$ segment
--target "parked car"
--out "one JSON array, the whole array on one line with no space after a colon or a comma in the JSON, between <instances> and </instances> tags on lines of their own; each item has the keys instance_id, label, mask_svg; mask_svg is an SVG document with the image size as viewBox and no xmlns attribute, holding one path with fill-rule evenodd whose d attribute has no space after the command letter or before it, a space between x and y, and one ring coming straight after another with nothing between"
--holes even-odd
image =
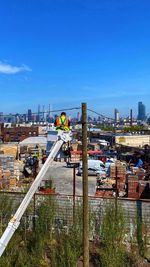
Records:
<instances>
[{"instance_id":1,"label":"parked car","mask_svg":"<svg viewBox=\"0 0 150 267\"><path fill-rule=\"evenodd\" d=\"M89 177L91 174L91 176L104 175L104 177L106 173L105 170L105 166L103 162L99 160L97 160L89 159L88 162L88 173ZM79 164L78 173L78 175L82 175L83 171L82 164L82 160Z\"/></svg>"}]
</instances>

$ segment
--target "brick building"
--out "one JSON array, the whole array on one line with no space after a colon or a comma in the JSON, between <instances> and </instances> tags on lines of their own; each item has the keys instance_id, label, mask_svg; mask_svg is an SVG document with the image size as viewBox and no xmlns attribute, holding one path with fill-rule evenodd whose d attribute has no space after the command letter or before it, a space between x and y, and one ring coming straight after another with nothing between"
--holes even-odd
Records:
<instances>
[{"instance_id":1,"label":"brick building","mask_svg":"<svg viewBox=\"0 0 150 267\"><path fill-rule=\"evenodd\" d=\"M18 142L22 141L27 138L30 137L38 136L39 132L39 127L35 126L31 126L27 127L28 126L23 127L25 126L22 126L18 127L14 127L6 128L8 127L4 128L2 126L1 130L1 134L3 142Z\"/></svg>"}]
</instances>

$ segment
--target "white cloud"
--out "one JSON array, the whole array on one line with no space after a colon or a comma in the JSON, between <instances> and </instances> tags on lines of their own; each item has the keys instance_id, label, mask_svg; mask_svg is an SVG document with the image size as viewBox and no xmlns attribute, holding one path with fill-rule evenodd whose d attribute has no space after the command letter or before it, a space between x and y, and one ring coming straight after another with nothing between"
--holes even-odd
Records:
<instances>
[{"instance_id":1,"label":"white cloud","mask_svg":"<svg viewBox=\"0 0 150 267\"><path fill-rule=\"evenodd\" d=\"M13 66L9 64L1 62L0 63L0 73L7 74L15 74L21 72L27 71L31 71L31 67L30 69L27 65L22 64L22 66L18 67L17 66Z\"/></svg>"}]
</instances>

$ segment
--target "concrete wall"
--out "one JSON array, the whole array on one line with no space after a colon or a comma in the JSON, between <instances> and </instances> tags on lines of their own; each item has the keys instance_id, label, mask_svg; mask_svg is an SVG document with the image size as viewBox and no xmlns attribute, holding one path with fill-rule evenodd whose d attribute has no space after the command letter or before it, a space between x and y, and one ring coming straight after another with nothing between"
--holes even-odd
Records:
<instances>
[{"instance_id":1,"label":"concrete wall","mask_svg":"<svg viewBox=\"0 0 150 267\"><path fill-rule=\"evenodd\" d=\"M127 239L134 238L136 237L137 221L137 213L138 213L143 223L143 230L146 231L147 243L150 244L150 200L141 200L127 199L123 198L118 200L118 210L120 206L123 208L124 214L126 221L127 232L128 234ZM51 197L54 197L57 209L56 210L56 214L55 218L59 225L65 226L69 225L73 223L73 196L57 195L51 195ZM96 219L96 223L93 227L93 236L96 232L96 228L99 229L105 212L106 203L107 204L116 202L114 198L107 198L89 197L89 205L90 209L95 216L93 217ZM14 206L14 213L16 210L16 205L19 206L19 204L22 200L24 194L15 194L11 193L10 196L13 200ZM78 207L81 213L77 212L77 216L82 216L82 198L83 197L79 196L75 198L76 208ZM49 197L49 195L36 195L35 200L35 207L39 207L39 203L43 202L44 198ZM23 217L29 216L31 219L31 228L32 226L32 220L34 213L34 204L33 199L30 204L30 212L26 213Z\"/></svg>"},{"instance_id":2,"label":"concrete wall","mask_svg":"<svg viewBox=\"0 0 150 267\"><path fill-rule=\"evenodd\" d=\"M126 222L126 225L128 234L127 239L130 240L130 238L136 239L137 219L137 213L138 213L144 226L146 230L147 240L146 242L150 244L150 215L149 217L150 209L150 200L136 200L122 199L118 199L118 207L122 207L123 209ZM73 222L73 198L68 196L64 197L60 196L56 196L56 201L58 204L56 219L60 220L64 222L64 225L68 225ZM96 220L96 224L93 229L94 236L96 231L95 227L100 227L105 211L106 204L108 204L115 201L115 199L111 198L100 198L90 197L89 199L89 203L90 209L95 215ZM80 197L76 197L76 206L81 205L82 203L82 198Z\"/></svg>"}]
</instances>

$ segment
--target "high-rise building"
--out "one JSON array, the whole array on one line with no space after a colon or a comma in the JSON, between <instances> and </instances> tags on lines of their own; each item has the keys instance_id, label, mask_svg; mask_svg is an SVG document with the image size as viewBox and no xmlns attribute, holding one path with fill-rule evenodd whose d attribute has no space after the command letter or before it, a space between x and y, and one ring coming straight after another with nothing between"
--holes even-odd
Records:
<instances>
[{"instance_id":1,"label":"high-rise building","mask_svg":"<svg viewBox=\"0 0 150 267\"><path fill-rule=\"evenodd\" d=\"M36 116L36 122L39 122L40 120L40 105L38 105L38 112Z\"/></svg>"},{"instance_id":2,"label":"high-rise building","mask_svg":"<svg viewBox=\"0 0 150 267\"><path fill-rule=\"evenodd\" d=\"M53 105L49 104L49 110L48 114L51 119L52 116L52 106Z\"/></svg>"},{"instance_id":3,"label":"high-rise building","mask_svg":"<svg viewBox=\"0 0 150 267\"><path fill-rule=\"evenodd\" d=\"M0 112L0 123L4 122L3 112Z\"/></svg>"},{"instance_id":4,"label":"high-rise building","mask_svg":"<svg viewBox=\"0 0 150 267\"><path fill-rule=\"evenodd\" d=\"M45 110L45 106L43 104L42 111L42 121L44 121L44 116Z\"/></svg>"},{"instance_id":5,"label":"high-rise building","mask_svg":"<svg viewBox=\"0 0 150 267\"><path fill-rule=\"evenodd\" d=\"M38 105L38 115L40 115L40 105Z\"/></svg>"},{"instance_id":6,"label":"high-rise building","mask_svg":"<svg viewBox=\"0 0 150 267\"><path fill-rule=\"evenodd\" d=\"M132 126L133 120L133 113L131 108L130 110L130 114L129 118L130 122L130 126Z\"/></svg>"},{"instance_id":7,"label":"high-rise building","mask_svg":"<svg viewBox=\"0 0 150 267\"><path fill-rule=\"evenodd\" d=\"M115 123L118 123L120 119L119 112L115 107L114 114Z\"/></svg>"},{"instance_id":8,"label":"high-rise building","mask_svg":"<svg viewBox=\"0 0 150 267\"><path fill-rule=\"evenodd\" d=\"M79 111L77 114L77 121L79 122L81 118L80 113Z\"/></svg>"},{"instance_id":9,"label":"high-rise building","mask_svg":"<svg viewBox=\"0 0 150 267\"><path fill-rule=\"evenodd\" d=\"M146 109L145 105L141 102L138 102L138 114L137 119L143 121L147 120L146 119Z\"/></svg>"},{"instance_id":10,"label":"high-rise building","mask_svg":"<svg viewBox=\"0 0 150 267\"><path fill-rule=\"evenodd\" d=\"M28 109L28 122L31 122L32 120L32 113L31 109Z\"/></svg>"}]
</instances>

